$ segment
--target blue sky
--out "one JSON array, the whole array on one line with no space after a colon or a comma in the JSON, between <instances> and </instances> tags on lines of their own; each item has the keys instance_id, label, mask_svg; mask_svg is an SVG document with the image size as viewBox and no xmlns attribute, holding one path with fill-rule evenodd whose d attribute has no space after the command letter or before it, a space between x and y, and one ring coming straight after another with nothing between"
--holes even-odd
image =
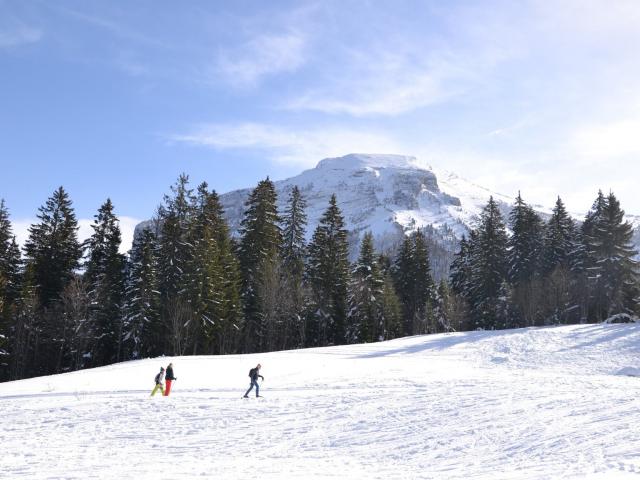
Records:
<instances>
[{"instance_id":1,"label":"blue sky","mask_svg":"<svg viewBox=\"0 0 640 480\"><path fill-rule=\"evenodd\" d=\"M55 187L65 185L85 226L105 199L111 197L126 229L151 214L180 172L187 172L195 184L204 180L220 192L253 185L263 177L285 178L315 165L321 158L354 152L410 154L437 168L450 170L482 185L511 196L521 190L525 200L551 206L559 193L574 212L588 209L598 189L615 190L627 212L640 214L640 199L636 187L640 169L640 2L633 0L423 1L169 1L0 0L0 195L6 202L18 231L23 231Z\"/></svg>"}]
</instances>

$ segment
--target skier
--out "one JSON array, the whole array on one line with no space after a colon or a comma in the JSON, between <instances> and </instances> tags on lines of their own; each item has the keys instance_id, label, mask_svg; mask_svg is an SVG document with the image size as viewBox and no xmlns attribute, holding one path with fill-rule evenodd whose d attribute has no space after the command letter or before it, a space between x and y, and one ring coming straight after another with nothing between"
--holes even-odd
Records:
<instances>
[{"instance_id":1,"label":"skier","mask_svg":"<svg viewBox=\"0 0 640 480\"><path fill-rule=\"evenodd\" d=\"M164 387L163 383L164 375L164 367L160 367L160 371L155 377L155 386L150 396L154 396L157 391L160 390L160 391L164 396Z\"/></svg>"},{"instance_id":2,"label":"skier","mask_svg":"<svg viewBox=\"0 0 640 480\"><path fill-rule=\"evenodd\" d=\"M249 377L251 378L250 387L246 392L243 398L248 398L248 395L255 385L256 391L256 397L260 397L259 393L259 389L258 378L259 376L264 382L264 377L258 373L260 372L261 365L257 363L257 367L251 369L249 373Z\"/></svg>"},{"instance_id":3,"label":"skier","mask_svg":"<svg viewBox=\"0 0 640 480\"><path fill-rule=\"evenodd\" d=\"M172 363L169 363L166 369L165 379L166 385L164 393L164 396L169 396L172 384L173 381L178 379L174 376Z\"/></svg>"}]
</instances>

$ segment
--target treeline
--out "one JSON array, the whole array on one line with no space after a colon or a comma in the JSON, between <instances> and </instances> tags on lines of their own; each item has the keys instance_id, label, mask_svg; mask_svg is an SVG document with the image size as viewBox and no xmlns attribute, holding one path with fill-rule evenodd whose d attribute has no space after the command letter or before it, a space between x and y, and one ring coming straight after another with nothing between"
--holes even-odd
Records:
<instances>
[{"instance_id":1,"label":"treeline","mask_svg":"<svg viewBox=\"0 0 640 480\"><path fill-rule=\"evenodd\" d=\"M348 261L347 231L335 195L331 200L310 241L306 244L306 204L298 188L292 188L283 212L277 212L275 187L269 179L260 182L248 198L238 238L231 236L218 195L204 183L192 190L186 175L181 175L159 208L151 226L138 233L128 255L119 254L122 233L110 199L101 206L92 225L93 233L82 245L77 238L78 223L68 194L61 186L39 210L37 223L31 226L22 253L16 243L4 201L0 205L0 373L2 381L105 365L118 361L164 355L245 353L356 342L369 342L429 331L425 313L428 298L434 293L426 241L421 232L406 238L401 255L393 260L374 252L372 234L363 236L360 258L353 264Z\"/></svg>"},{"instance_id":2,"label":"treeline","mask_svg":"<svg viewBox=\"0 0 640 480\"><path fill-rule=\"evenodd\" d=\"M613 192L606 196L601 191L580 226L567 213L562 200L558 198L551 216L546 222L518 195L508 219L510 234L494 200L490 199L483 211L477 228L471 231L469 237L462 239L460 249L451 265L451 284L453 292L462 299L469 328L495 329L572 323L599 322L618 314L621 319L633 317L638 313L639 292L637 252L632 244L633 228L624 218L624 212Z\"/></svg>"},{"instance_id":3,"label":"treeline","mask_svg":"<svg viewBox=\"0 0 640 480\"><path fill-rule=\"evenodd\" d=\"M248 197L238 237L232 237L218 195L204 183L192 190L186 175L181 175L164 199L151 225L138 233L127 256L119 253L121 234L112 203L107 199L95 217L92 236L81 245L77 237L78 224L69 196L61 186L41 208L21 253L13 235L7 208L0 201L0 380L17 379L104 365L120 361L164 355L182 355L244 353L382 340L408 335L478 328L495 328L602 320L613 313L637 311L638 281L630 228L615 197L600 194L583 225L578 228L567 214L560 200L546 224L519 196L509 219L511 235L491 198L476 229L464 240L452 266L451 281L433 282L429 240L421 230L406 236L393 257L374 251L372 234L364 234L356 262L349 262L347 232L335 195L330 201L307 245L306 201L295 186L289 191L285 210L277 211L275 185L268 179L261 181Z\"/></svg>"}]
</instances>

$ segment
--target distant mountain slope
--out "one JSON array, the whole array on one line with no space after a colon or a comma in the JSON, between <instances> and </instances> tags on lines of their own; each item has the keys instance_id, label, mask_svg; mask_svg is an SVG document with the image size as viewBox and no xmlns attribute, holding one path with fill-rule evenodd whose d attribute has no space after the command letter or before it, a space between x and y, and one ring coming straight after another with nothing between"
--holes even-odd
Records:
<instances>
[{"instance_id":1,"label":"distant mountain slope","mask_svg":"<svg viewBox=\"0 0 640 480\"><path fill-rule=\"evenodd\" d=\"M316 167L291 178L274 182L278 195L278 208L283 211L292 187L298 185L308 203L308 218L307 239L311 238L321 216L327 207L332 194L336 194L339 206L344 216L349 232L352 258L356 254L360 238L364 232L371 231L374 235L377 249L392 252L404 235L419 228L425 229L431 242L434 273L437 278L446 275L451 257L461 236L474 227L480 213L491 195L495 198L506 218L514 200L472 183L452 173L422 166L415 157L384 154L350 154L342 157L322 159ZM253 187L221 194L221 199L231 229L237 233L245 208L245 201ZM546 218L551 209L533 205ZM640 217L627 216L636 225L640 225ZM640 244L640 233L637 233L636 244Z\"/></svg>"}]
</instances>

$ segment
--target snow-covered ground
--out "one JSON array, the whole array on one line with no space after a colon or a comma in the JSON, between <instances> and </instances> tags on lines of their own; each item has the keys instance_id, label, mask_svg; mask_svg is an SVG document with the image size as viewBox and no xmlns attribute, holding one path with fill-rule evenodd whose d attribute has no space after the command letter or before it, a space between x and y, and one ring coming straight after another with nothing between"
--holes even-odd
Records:
<instances>
[{"instance_id":1,"label":"snow-covered ground","mask_svg":"<svg viewBox=\"0 0 640 480\"><path fill-rule=\"evenodd\" d=\"M413 337L380 343L239 356L162 358L130 362L86 371L0 384L0 408L3 418L0 433L0 479L168 479L205 478L228 479L351 478L374 479L483 479L640 478L640 377L640 324L613 324L463 333ZM178 380L170 397L149 397L156 371L172 359ZM263 366L262 398L240 399L248 384L248 369L260 361Z\"/></svg>"}]
</instances>

